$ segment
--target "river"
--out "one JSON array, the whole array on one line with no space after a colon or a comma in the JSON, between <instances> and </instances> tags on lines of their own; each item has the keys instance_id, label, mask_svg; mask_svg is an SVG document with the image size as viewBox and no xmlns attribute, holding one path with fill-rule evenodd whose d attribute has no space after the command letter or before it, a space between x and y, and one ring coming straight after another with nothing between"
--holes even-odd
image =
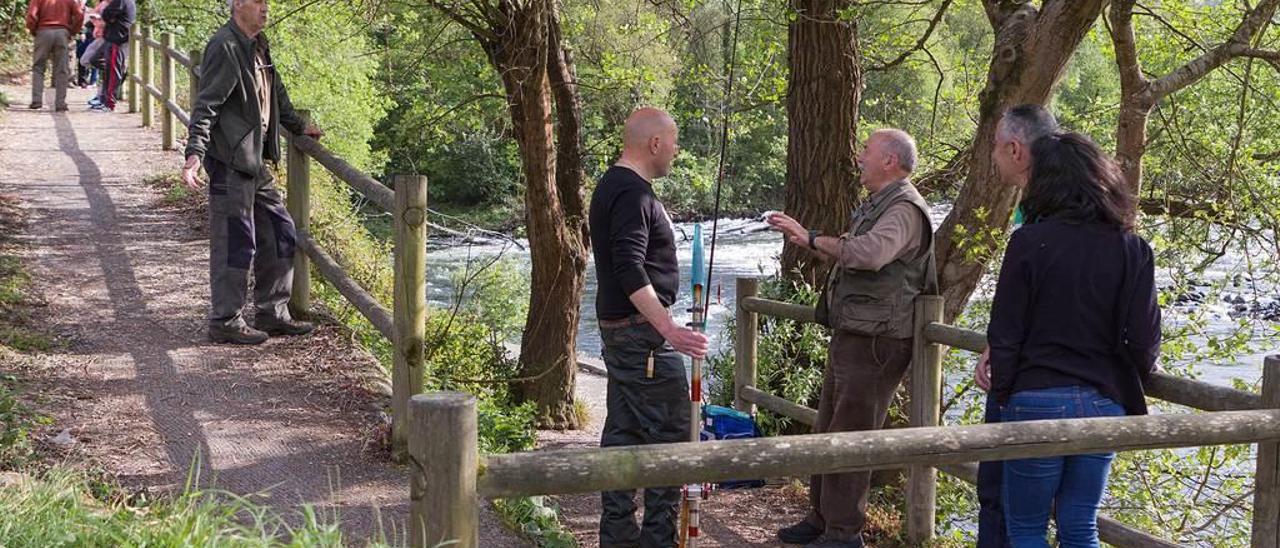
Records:
<instances>
[{"instance_id":1,"label":"river","mask_svg":"<svg viewBox=\"0 0 1280 548\"><path fill-rule=\"evenodd\" d=\"M1245 273L1246 256L1228 252L1210 266L1192 293L1164 310L1165 327L1185 324L1191 312L1199 310L1206 320L1202 329L1202 334L1221 336L1237 332L1240 328L1238 318L1252 310L1270 310L1269 316L1280 312L1276 286L1248 279ZM777 273L783 238L778 233L767 231L763 222L755 219L722 219L719 224L714 266L709 286L712 298L708 318L707 332L711 337L712 353L729 343L721 336L726 322L731 316L736 297L736 278L742 276L767 276ZM526 269L530 259L528 251L503 240L487 239L476 243L453 244L437 241L428 254L428 299L436 305L447 305L453 300L452 273L498 255ZM1233 377L1253 382L1260 378L1263 355L1280 352L1280 323L1256 323L1249 337L1258 353L1235 357L1231 362L1197 364L1195 368L1203 380L1230 387ZM578 336L579 352L586 355L599 356L600 341L594 310L596 291L595 269L592 262L587 269L586 293L583 298ZM676 223L677 239L686 234L678 248L682 279L678 302L673 307L680 321L687 321L690 304L688 285L693 229L691 223ZM1220 300L1196 298L1195 292L1207 293L1212 284L1225 284ZM1157 271L1157 284L1165 286L1171 283L1170 272ZM935 228L947 214L947 208L937 208L933 221ZM704 223L708 255L710 251L710 223ZM981 291L972 298L985 300L989 295ZM1205 341L1205 337L1194 337L1197 342Z\"/></svg>"}]
</instances>

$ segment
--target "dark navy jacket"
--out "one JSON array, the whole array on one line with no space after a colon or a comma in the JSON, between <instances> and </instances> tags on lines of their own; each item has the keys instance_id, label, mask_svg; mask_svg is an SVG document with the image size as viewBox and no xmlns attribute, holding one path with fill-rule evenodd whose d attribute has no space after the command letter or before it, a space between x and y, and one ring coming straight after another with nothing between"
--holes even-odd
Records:
<instances>
[{"instance_id":1,"label":"dark navy jacket","mask_svg":"<svg viewBox=\"0 0 1280 548\"><path fill-rule=\"evenodd\" d=\"M1014 233L1006 250L994 299L988 333L992 374L992 397L1003 404L1012 393L1023 390L1076 385L1091 386L1123 406L1129 414L1145 414L1147 410L1142 386L1153 368L1159 352L1161 316L1154 281L1154 257L1149 244L1136 235L1100 224L1072 224L1055 219L1025 225Z\"/></svg>"}]
</instances>

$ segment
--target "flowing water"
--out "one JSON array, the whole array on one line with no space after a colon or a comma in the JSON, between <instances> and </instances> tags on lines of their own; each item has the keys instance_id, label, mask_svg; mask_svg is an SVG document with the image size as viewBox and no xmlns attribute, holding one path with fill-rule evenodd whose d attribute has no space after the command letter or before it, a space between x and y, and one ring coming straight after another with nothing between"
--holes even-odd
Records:
<instances>
[{"instance_id":1,"label":"flowing water","mask_svg":"<svg viewBox=\"0 0 1280 548\"><path fill-rule=\"evenodd\" d=\"M783 238L758 219L722 219L719 223L714 262L709 287L711 298L707 329L714 353L729 343L722 333L733 312L736 299L736 278L743 276L767 276L777 273ZM1260 309L1275 321L1280 308L1276 287L1253 282L1245 273L1246 257L1229 252L1214 263L1204 274L1198 288L1164 311L1165 326L1185 323L1188 312L1199 309L1207 317L1206 334L1222 336L1238 330L1237 317ZM527 271L530 258L527 250L499 239L465 244L438 243L428 252L428 299L436 304L445 305L453 300L452 274L470 265L474 268L498 254ZM1251 382L1259 379L1263 356L1280 352L1280 324L1273 322L1255 331L1251 338L1259 353L1238 357L1232 363L1198 364L1196 369L1206 381L1229 386L1235 377ZM593 261L587 268L586 293L583 298L578 336L579 353L590 356L599 356L600 341L595 315L596 279ZM692 223L677 223L675 227L679 244L678 250L682 279L677 301L672 308L679 322L688 321L691 300L689 282L693 227ZM1207 301L1195 295L1215 283L1227 284L1220 301ZM935 228L946 215L948 208L938 207L933 220ZM1168 273L1157 271L1157 283L1162 286L1171 283ZM706 251L710 255L710 223L704 223ZM973 299L989 298L988 294L980 292Z\"/></svg>"}]
</instances>

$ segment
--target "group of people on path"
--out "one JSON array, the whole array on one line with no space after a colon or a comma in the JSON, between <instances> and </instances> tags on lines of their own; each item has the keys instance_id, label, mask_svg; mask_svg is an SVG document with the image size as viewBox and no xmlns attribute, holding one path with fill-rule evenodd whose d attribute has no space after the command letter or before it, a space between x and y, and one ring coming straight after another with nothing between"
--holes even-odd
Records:
<instances>
[{"instance_id":1,"label":"group of people on path","mask_svg":"<svg viewBox=\"0 0 1280 548\"><path fill-rule=\"evenodd\" d=\"M55 90L54 111L67 112L66 92L73 76L72 65L76 66L75 83L82 86L98 83L97 94L87 103L91 111L113 112L119 99L126 74L130 32L137 15L136 0L99 0L91 9L84 0L30 0L25 19L27 29L34 39L32 74L32 98L28 108L35 110L43 108L47 70L52 63L52 79Z\"/></svg>"},{"instance_id":2,"label":"group of people on path","mask_svg":"<svg viewBox=\"0 0 1280 548\"><path fill-rule=\"evenodd\" d=\"M1040 105L1026 104L1007 109L995 130L992 158L1001 183L1018 187L1024 221L1008 242L996 287L987 335L988 346L975 367L975 384L988 392L986 422L1146 414L1143 384L1155 367L1159 350L1161 313L1157 303L1152 249L1134 230L1136 200L1124 183L1117 163L1086 136L1061 130L1053 116ZM808 229L784 213L770 215L767 222L792 244L821 255L834 265L823 286L817 319L832 330L814 433L879 429L912 358L914 299L938 292L929 206L910 181L917 162L916 142L904 131L884 128L871 134L856 157L866 198L851 214L847 233L835 235ZM678 126L666 112L642 107L625 122L622 157L602 176L591 200L590 227L598 284L596 307L608 376L607 413L601 446L686 442L689 420L688 383L680 354L702 358L709 348L705 335L674 323L669 309L678 294L678 272L672 224L651 182L668 174L678 150ZM1113 453L981 463L979 478L979 547L1045 547L1051 515L1056 521L1057 541L1063 547L1098 547L1096 520ZM870 472L815 475L810 480L810 510L802 521L777 531L780 542L816 548L861 548L871 477ZM599 531L601 547L674 547L679 487L645 489L643 518L637 525L634 491L603 492Z\"/></svg>"}]
</instances>

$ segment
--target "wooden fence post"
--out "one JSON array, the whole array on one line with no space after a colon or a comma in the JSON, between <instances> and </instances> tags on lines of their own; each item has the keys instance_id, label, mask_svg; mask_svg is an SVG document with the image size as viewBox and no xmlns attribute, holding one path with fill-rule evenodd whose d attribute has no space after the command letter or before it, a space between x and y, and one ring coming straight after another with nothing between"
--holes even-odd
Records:
<instances>
[{"instance_id":1,"label":"wooden fence post","mask_svg":"<svg viewBox=\"0 0 1280 548\"><path fill-rule=\"evenodd\" d=\"M478 546L478 526L479 500L477 492L477 474L479 462L476 399L471 395L454 392L434 392L414 396L411 401L412 432L409 437L410 481L410 547L425 548L444 545L454 548L474 548Z\"/></svg>"},{"instance_id":2,"label":"wooden fence post","mask_svg":"<svg viewBox=\"0 0 1280 548\"><path fill-rule=\"evenodd\" d=\"M147 43L150 37L150 29L144 27L138 42L140 47L140 72L142 80L139 86L142 116L142 123L144 127L153 127L153 101L149 89L153 80L152 71L153 67L151 47Z\"/></svg>"},{"instance_id":3,"label":"wooden fence post","mask_svg":"<svg viewBox=\"0 0 1280 548\"><path fill-rule=\"evenodd\" d=\"M392 452L402 456L407 443L408 407L410 398L422 391L423 379L426 309L425 286L427 179L422 175L399 175L394 177L395 207L393 214L394 244L394 335L394 359L392 375L393 397Z\"/></svg>"},{"instance_id":4,"label":"wooden fence post","mask_svg":"<svg viewBox=\"0 0 1280 548\"><path fill-rule=\"evenodd\" d=\"M942 380L942 363L943 353L941 345L927 341L924 333L925 327L931 322L943 322L944 298L936 295L921 295L915 300L914 347L911 369L910 426L915 427L937 426L939 422ZM921 545L934 538L934 526L936 511L936 497L937 469L929 466L911 466L907 487L907 519L906 528L908 541L915 545Z\"/></svg>"},{"instance_id":5,"label":"wooden fence post","mask_svg":"<svg viewBox=\"0 0 1280 548\"><path fill-rule=\"evenodd\" d=\"M1251 546L1255 548L1280 548L1280 441L1258 443L1257 452ZM1265 358L1263 371L1262 398L1262 407L1269 409L1280 409L1280 355L1273 355Z\"/></svg>"},{"instance_id":6,"label":"wooden fence post","mask_svg":"<svg viewBox=\"0 0 1280 548\"><path fill-rule=\"evenodd\" d=\"M741 305L744 298L757 296L759 292L759 278L738 277L736 281L736 329L737 336L735 352L735 368L734 379L735 393L734 408L745 413L754 413L756 406L742 398L743 388L748 386L755 387L757 372L759 325L758 314L744 309Z\"/></svg>"},{"instance_id":7,"label":"wooden fence post","mask_svg":"<svg viewBox=\"0 0 1280 548\"><path fill-rule=\"evenodd\" d=\"M175 62L172 55L174 40L173 33L165 32L162 36L162 47L160 53L162 74L161 81L162 98L161 103L162 146L163 150L173 150L175 141L175 116L168 106L175 102L174 68Z\"/></svg>"},{"instance_id":8,"label":"wooden fence post","mask_svg":"<svg viewBox=\"0 0 1280 548\"><path fill-rule=\"evenodd\" d=\"M140 87L134 77L135 73L139 64L139 54L141 25L137 24L130 32L129 41L129 48L127 70L129 75L127 78L128 112L133 113L138 112L139 104L139 91ZM99 77L105 77L105 74Z\"/></svg>"},{"instance_id":9,"label":"wooden fence post","mask_svg":"<svg viewBox=\"0 0 1280 548\"><path fill-rule=\"evenodd\" d=\"M188 71L190 79L188 102L188 114L193 114L199 92L200 79L199 70L200 63L202 62L203 53L203 49L194 49L189 52L191 63Z\"/></svg>"},{"instance_id":10,"label":"wooden fence post","mask_svg":"<svg viewBox=\"0 0 1280 548\"><path fill-rule=\"evenodd\" d=\"M310 162L308 156L294 145L291 139L287 148L287 208L298 231L309 233L311 204L310 195ZM308 255L297 251L294 255L292 290L289 306L292 315L296 318L304 318L309 314L311 303L310 295L311 281L309 268L310 263ZM310 124L311 115L309 110L301 109L296 112L305 124Z\"/></svg>"}]
</instances>

